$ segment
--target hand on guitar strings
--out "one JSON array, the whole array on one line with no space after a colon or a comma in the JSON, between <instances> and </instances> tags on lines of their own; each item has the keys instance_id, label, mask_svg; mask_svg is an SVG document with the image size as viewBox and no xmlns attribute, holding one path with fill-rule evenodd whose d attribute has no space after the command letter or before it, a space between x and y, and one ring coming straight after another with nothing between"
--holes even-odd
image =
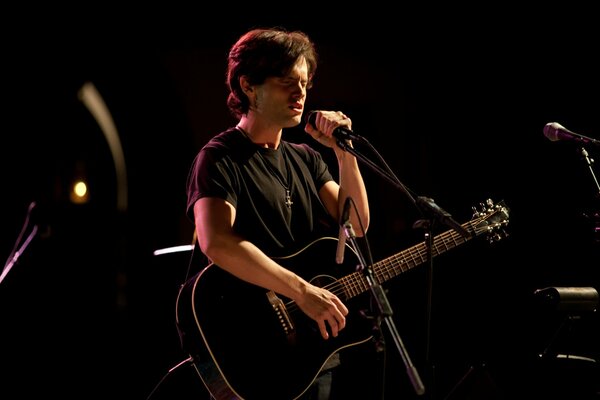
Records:
<instances>
[{"instance_id":1,"label":"hand on guitar strings","mask_svg":"<svg viewBox=\"0 0 600 400\"><path fill-rule=\"evenodd\" d=\"M332 337L337 337L339 333L346 325L346 315L348 315L349 310L338 297L326 289L311 284L307 284L305 292L301 298L296 301L301 310L311 318L317 322L321 334L324 339L328 339L331 331Z\"/></svg>"}]
</instances>

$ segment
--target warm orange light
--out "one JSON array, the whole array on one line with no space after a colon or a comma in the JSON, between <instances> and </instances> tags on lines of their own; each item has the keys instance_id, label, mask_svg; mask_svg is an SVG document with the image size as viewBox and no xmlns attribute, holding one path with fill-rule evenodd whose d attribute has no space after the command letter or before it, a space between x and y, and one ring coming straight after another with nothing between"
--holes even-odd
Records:
<instances>
[{"instance_id":1,"label":"warm orange light","mask_svg":"<svg viewBox=\"0 0 600 400\"><path fill-rule=\"evenodd\" d=\"M76 204L81 204L89 202L89 194L88 190L87 185L84 180L78 180L73 183L70 193L70 198L72 202Z\"/></svg>"}]
</instances>

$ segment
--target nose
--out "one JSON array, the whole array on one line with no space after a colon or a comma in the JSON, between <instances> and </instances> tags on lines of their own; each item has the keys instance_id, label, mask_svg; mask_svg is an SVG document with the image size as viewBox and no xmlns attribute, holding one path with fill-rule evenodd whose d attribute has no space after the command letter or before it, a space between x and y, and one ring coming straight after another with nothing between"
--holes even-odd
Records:
<instances>
[{"instance_id":1,"label":"nose","mask_svg":"<svg viewBox=\"0 0 600 400\"><path fill-rule=\"evenodd\" d=\"M306 95L307 90L305 85L304 85L300 82L296 85L295 86L293 92L294 99L298 99L299 100L303 99Z\"/></svg>"}]
</instances>

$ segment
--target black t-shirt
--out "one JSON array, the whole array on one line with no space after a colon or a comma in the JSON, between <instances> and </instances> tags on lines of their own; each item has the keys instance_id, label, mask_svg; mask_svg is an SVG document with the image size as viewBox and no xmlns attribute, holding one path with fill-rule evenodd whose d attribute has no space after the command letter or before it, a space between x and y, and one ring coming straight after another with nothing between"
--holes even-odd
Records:
<instances>
[{"instance_id":1,"label":"black t-shirt","mask_svg":"<svg viewBox=\"0 0 600 400\"><path fill-rule=\"evenodd\" d=\"M270 149L256 145L237 129L231 128L212 138L199 152L192 163L187 180L187 216L193 221L193 207L196 201L203 197L216 197L226 200L236 208L235 231L243 237L252 242L266 254L273 257L285 257L293 254L322 237L338 235L338 225L325 208L318 195L319 189L327 182L333 179L327 165L317 151L305 144L295 144L281 140L278 150ZM324 371L336 366L341 362L337 353L328 358L322 370ZM311 276L296 270L306 278ZM291 204L287 204L288 191Z\"/></svg>"},{"instance_id":2,"label":"black t-shirt","mask_svg":"<svg viewBox=\"0 0 600 400\"><path fill-rule=\"evenodd\" d=\"M252 242L269 256L286 256L300 249L319 237L337 235L336 221L329 215L318 195L319 189L327 182L333 179L327 165L317 151L305 144L296 144L282 140L278 149L270 149L256 145L237 129L231 128L215 136L199 151L192 164L187 181L187 215L193 222L193 204L202 197L218 197L231 203L236 209L235 231L243 237ZM286 204L287 191L292 204Z\"/></svg>"}]
</instances>

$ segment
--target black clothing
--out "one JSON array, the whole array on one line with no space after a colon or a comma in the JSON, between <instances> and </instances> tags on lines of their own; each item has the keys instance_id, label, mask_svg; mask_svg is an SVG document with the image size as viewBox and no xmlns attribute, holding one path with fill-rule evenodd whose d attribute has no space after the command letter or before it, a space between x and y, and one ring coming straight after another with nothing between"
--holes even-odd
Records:
<instances>
[{"instance_id":1,"label":"black clothing","mask_svg":"<svg viewBox=\"0 0 600 400\"><path fill-rule=\"evenodd\" d=\"M199 198L208 196L221 198L232 204L236 209L235 231L252 242L269 256L283 256L291 254L319 237L337 235L338 224L327 212L318 195L319 189L327 182L333 179L327 165L319 153L307 145L290 143L282 140L278 149L270 149L256 145L237 129L232 128L214 137L200 151L194 161L187 180L187 215L193 222L193 205ZM286 190L290 190L291 206L286 205Z\"/></svg>"},{"instance_id":2,"label":"black clothing","mask_svg":"<svg viewBox=\"0 0 600 400\"><path fill-rule=\"evenodd\" d=\"M212 138L196 155L187 178L187 217L194 221L193 205L201 197L217 197L225 200L236 208L235 231L241 236L251 241L266 254L273 257L288 256L303 248L318 238L338 235L338 224L329 214L319 198L318 192L326 182L334 180L320 153L307 145L281 141L278 149L265 148L253 143L241 130L230 128ZM334 354L325 364L319 376L302 399L323 399L328 397L331 384L331 369L340 363L339 354Z\"/></svg>"}]
</instances>

